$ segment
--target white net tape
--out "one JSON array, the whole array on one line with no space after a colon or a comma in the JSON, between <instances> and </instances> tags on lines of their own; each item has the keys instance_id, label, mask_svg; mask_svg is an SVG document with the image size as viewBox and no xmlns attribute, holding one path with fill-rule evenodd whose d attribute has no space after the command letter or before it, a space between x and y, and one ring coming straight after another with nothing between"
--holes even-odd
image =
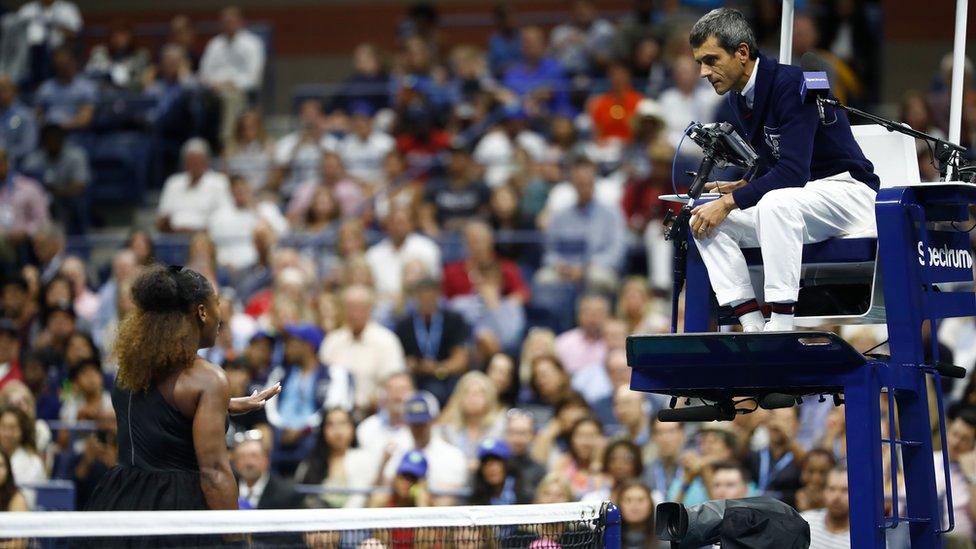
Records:
<instances>
[{"instance_id":1,"label":"white net tape","mask_svg":"<svg viewBox=\"0 0 976 549\"><path fill-rule=\"evenodd\" d=\"M59 512L0 513L0 538L63 538L196 535L207 534L247 534L285 532L369 530L379 528L439 528L479 527L580 522L597 522L601 515L602 502L582 502L561 504L408 508L224 511Z\"/></svg>"}]
</instances>

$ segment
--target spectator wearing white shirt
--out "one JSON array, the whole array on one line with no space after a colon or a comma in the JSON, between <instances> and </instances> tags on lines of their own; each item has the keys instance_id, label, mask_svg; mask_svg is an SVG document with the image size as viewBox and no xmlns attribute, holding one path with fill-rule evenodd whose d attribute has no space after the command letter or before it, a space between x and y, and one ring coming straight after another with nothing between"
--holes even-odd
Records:
<instances>
[{"instance_id":1,"label":"spectator wearing white shirt","mask_svg":"<svg viewBox=\"0 0 976 549\"><path fill-rule=\"evenodd\" d=\"M76 37L83 27L83 21L80 11L74 3L67 0L36 0L25 4L18 10L18 17L29 21L27 38L30 45L44 45L50 49L56 48Z\"/></svg>"},{"instance_id":2,"label":"spectator wearing white shirt","mask_svg":"<svg viewBox=\"0 0 976 549\"><path fill-rule=\"evenodd\" d=\"M375 187L383 181L383 164L387 155L395 149L395 141L391 136L374 128L373 119L373 109L369 103L361 101L351 105L351 132L342 139L338 146L338 152L349 174L356 178L369 187Z\"/></svg>"},{"instance_id":3,"label":"spectator wearing white shirt","mask_svg":"<svg viewBox=\"0 0 976 549\"><path fill-rule=\"evenodd\" d=\"M220 19L222 32L210 40L200 61L199 75L202 82L213 89L221 99L222 109L221 137L224 142L228 141L233 132L235 120L245 108L247 101L247 94L259 91L263 76L265 61L265 52L263 43L255 34L245 29L243 15L239 7L232 6L222 9Z\"/></svg>"},{"instance_id":4,"label":"spectator wearing white shirt","mask_svg":"<svg viewBox=\"0 0 976 549\"><path fill-rule=\"evenodd\" d=\"M674 61L673 76L674 86L662 92L659 101L662 116L666 125L668 139L673 146L677 147L690 121L709 123L714 121L717 108L722 98L700 80L696 63L691 57L681 56ZM684 151L691 151L693 147L687 147Z\"/></svg>"},{"instance_id":5,"label":"spectator wearing white shirt","mask_svg":"<svg viewBox=\"0 0 976 549\"><path fill-rule=\"evenodd\" d=\"M811 510L801 513L801 517L809 523L810 531L811 549L850 549L850 527L848 481L848 473L846 469L841 467L835 467L828 475L824 499L826 505L824 509Z\"/></svg>"},{"instance_id":6,"label":"spectator wearing white shirt","mask_svg":"<svg viewBox=\"0 0 976 549\"><path fill-rule=\"evenodd\" d=\"M412 450L419 450L424 456L429 464L427 481L429 490L434 493L460 490L467 486L469 477L467 462L461 449L449 443L433 428L439 414L439 406L435 397L426 391L419 391L405 403L405 420L409 427L409 436L398 439L396 449L383 469L383 478L387 486L391 483L403 456ZM456 502L453 496L438 495L434 497L435 505L451 505Z\"/></svg>"},{"instance_id":7,"label":"spectator wearing white shirt","mask_svg":"<svg viewBox=\"0 0 976 549\"><path fill-rule=\"evenodd\" d=\"M257 253L253 240L253 233L258 221L258 214L253 204L252 190L246 178L240 175L233 175L230 182L230 190L233 201L215 212L209 219L208 232L213 239L217 250L217 265L236 271L253 266L257 261Z\"/></svg>"},{"instance_id":8,"label":"spectator wearing white shirt","mask_svg":"<svg viewBox=\"0 0 976 549\"><path fill-rule=\"evenodd\" d=\"M274 152L273 161L274 166L268 182L268 187L279 192L285 199L289 198L296 188L302 183L316 179L319 174L321 157L324 152L334 152L338 147L338 140L333 136L325 132L325 119L320 101L316 99L307 99L300 104L298 118L298 127L295 131L284 136L277 141Z\"/></svg>"},{"instance_id":9,"label":"spectator wearing white shirt","mask_svg":"<svg viewBox=\"0 0 976 549\"><path fill-rule=\"evenodd\" d=\"M345 321L342 327L329 333L320 349L319 358L324 363L343 366L352 373L355 383L355 405L363 410L375 408L381 383L391 375L406 369L402 344L394 333L371 318L373 305L373 293L367 286L353 285L346 288L342 297L343 314Z\"/></svg>"},{"instance_id":10,"label":"spectator wearing white shirt","mask_svg":"<svg viewBox=\"0 0 976 549\"><path fill-rule=\"evenodd\" d=\"M192 138L184 144L182 151L185 172L176 173L168 178L164 185L160 200L156 225L158 230L165 232L192 232L208 229L210 219L215 212L232 204L227 176L209 169L210 148L202 138Z\"/></svg>"},{"instance_id":11,"label":"spectator wearing white shirt","mask_svg":"<svg viewBox=\"0 0 976 549\"><path fill-rule=\"evenodd\" d=\"M535 162L541 161L546 151L546 142L542 137L526 128L527 113L516 104L503 108L501 115L501 123L481 139L476 146L473 153L474 160L485 168L485 181L492 188L506 184L515 170L516 162L516 148L523 148Z\"/></svg>"},{"instance_id":12,"label":"spectator wearing white shirt","mask_svg":"<svg viewBox=\"0 0 976 549\"><path fill-rule=\"evenodd\" d=\"M361 446L377 453L381 452L396 441L409 436L409 430L405 420L405 402L417 391L411 375L405 371L400 371L387 377L378 393L377 404L378 408L376 413L364 419L356 428L356 437Z\"/></svg>"},{"instance_id":13,"label":"spectator wearing white shirt","mask_svg":"<svg viewBox=\"0 0 976 549\"><path fill-rule=\"evenodd\" d=\"M412 260L418 260L424 267L427 276L437 279L441 277L441 258L439 246L428 237L413 232L413 223L409 209L395 206L387 217L385 227L388 236L368 249L366 256L378 294L378 300L385 303L396 302L402 294L403 267Z\"/></svg>"}]
</instances>

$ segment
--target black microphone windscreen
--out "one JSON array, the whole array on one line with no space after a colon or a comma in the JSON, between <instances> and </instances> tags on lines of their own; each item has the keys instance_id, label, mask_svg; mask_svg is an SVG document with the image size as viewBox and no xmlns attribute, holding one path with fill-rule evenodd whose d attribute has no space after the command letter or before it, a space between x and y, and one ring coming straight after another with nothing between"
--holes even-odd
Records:
<instances>
[{"instance_id":1,"label":"black microphone windscreen","mask_svg":"<svg viewBox=\"0 0 976 549\"><path fill-rule=\"evenodd\" d=\"M829 66L823 58L812 52L808 51L801 56L800 61L800 67L807 72L818 72L820 71L829 73Z\"/></svg>"},{"instance_id":2,"label":"black microphone windscreen","mask_svg":"<svg viewBox=\"0 0 976 549\"><path fill-rule=\"evenodd\" d=\"M668 409L663 409L658 411L658 420L664 422L698 422L721 421L731 421L735 416L734 411L730 414L726 411L716 406L707 406L691 406L682 408Z\"/></svg>"}]
</instances>

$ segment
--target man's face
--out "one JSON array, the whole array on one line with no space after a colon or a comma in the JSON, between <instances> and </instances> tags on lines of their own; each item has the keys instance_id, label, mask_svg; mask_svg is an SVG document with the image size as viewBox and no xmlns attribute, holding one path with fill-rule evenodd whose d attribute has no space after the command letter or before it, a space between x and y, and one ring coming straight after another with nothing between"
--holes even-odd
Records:
<instances>
[{"instance_id":1,"label":"man's face","mask_svg":"<svg viewBox=\"0 0 976 549\"><path fill-rule=\"evenodd\" d=\"M825 503L828 515L835 520L843 520L848 517L849 511L848 479L846 472L836 471L832 471L828 476L825 491Z\"/></svg>"},{"instance_id":2,"label":"man's face","mask_svg":"<svg viewBox=\"0 0 976 549\"><path fill-rule=\"evenodd\" d=\"M235 179L231 186L231 192L235 205L239 208L246 208L251 201L251 197L252 193L251 188L247 181L243 179Z\"/></svg>"},{"instance_id":3,"label":"man's face","mask_svg":"<svg viewBox=\"0 0 976 549\"><path fill-rule=\"evenodd\" d=\"M233 464L234 468L239 474L242 479L249 483L254 483L263 475L268 471L269 463L268 458L260 442L251 440L240 443L234 450L233 457Z\"/></svg>"},{"instance_id":4,"label":"man's face","mask_svg":"<svg viewBox=\"0 0 976 549\"><path fill-rule=\"evenodd\" d=\"M949 426L947 433L947 443L950 460L957 461L960 456L973 450L976 445L976 430L960 418L956 418Z\"/></svg>"},{"instance_id":5,"label":"man's face","mask_svg":"<svg viewBox=\"0 0 976 549\"><path fill-rule=\"evenodd\" d=\"M543 57L546 47L546 42L545 37L541 30L534 28L524 30L521 34L521 45L523 56L530 61L535 61Z\"/></svg>"},{"instance_id":6,"label":"man's face","mask_svg":"<svg viewBox=\"0 0 976 549\"><path fill-rule=\"evenodd\" d=\"M284 355L285 364L290 366L295 365L301 365L304 363L306 356L309 352L310 347L307 343L300 339L295 337L288 337L285 342Z\"/></svg>"},{"instance_id":7,"label":"man's face","mask_svg":"<svg viewBox=\"0 0 976 549\"><path fill-rule=\"evenodd\" d=\"M673 422L655 422L653 429L652 439L657 448L658 455L662 457L676 458L684 445L685 439L684 433L681 424Z\"/></svg>"},{"instance_id":8,"label":"man's face","mask_svg":"<svg viewBox=\"0 0 976 549\"><path fill-rule=\"evenodd\" d=\"M608 307L605 301L594 297L585 299L580 305L579 318L579 326L591 337L601 336L604 323L606 322L608 314Z\"/></svg>"},{"instance_id":9,"label":"man's face","mask_svg":"<svg viewBox=\"0 0 976 549\"><path fill-rule=\"evenodd\" d=\"M251 341L245 349L245 357L249 366L259 371L267 367L271 362L273 347L271 340L261 337Z\"/></svg>"},{"instance_id":10,"label":"man's face","mask_svg":"<svg viewBox=\"0 0 976 549\"><path fill-rule=\"evenodd\" d=\"M614 387L626 387L630 385L631 370L627 363L626 353L615 350L608 354L606 366L607 373Z\"/></svg>"},{"instance_id":11,"label":"man's face","mask_svg":"<svg viewBox=\"0 0 976 549\"><path fill-rule=\"evenodd\" d=\"M405 375L398 375L389 379L386 384L386 408L397 413L402 413L404 403L414 391L414 387L409 377Z\"/></svg>"},{"instance_id":12,"label":"man's face","mask_svg":"<svg viewBox=\"0 0 976 549\"><path fill-rule=\"evenodd\" d=\"M527 416L521 415L515 415L510 417L507 423L505 438L511 450L512 454L518 456L526 454L534 436L532 424L532 419Z\"/></svg>"},{"instance_id":13,"label":"man's face","mask_svg":"<svg viewBox=\"0 0 976 549\"><path fill-rule=\"evenodd\" d=\"M707 79L719 95L723 95L732 89L741 90L748 79L744 79L746 62L748 58L748 47L742 43L733 55L720 46L715 36L710 36L701 46L693 49L693 56L700 66L700 76Z\"/></svg>"},{"instance_id":14,"label":"man's face","mask_svg":"<svg viewBox=\"0 0 976 549\"><path fill-rule=\"evenodd\" d=\"M75 71L75 61L72 55L68 51L60 50L54 54L53 61L55 71L59 76L66 77L70 77L74 75Z\"/></svg>"},{"instance_id":15,"label":"man's face","mask_svg":"<svg viewBox=\"0 0 976 549\"><path fill-rule=\"evenodd\" d=\"M400 242L408 236L412 229L412 223L408 212L403 209L396 209L390 213L387 222L387 232L393 241Z\"/></svg>"},{"instance_id":16,"label":"man's face","mask_svg":"<svg viewBox=\"0 0 976 549\"><path fill-rule=\"evenodd\" d=\"M725 442L725 440L721 434L713 431L706 431L701 434L700 443L700 451L703 456L718 460L723 459L729 459L732 453L730 448Z\"/></svg>"},{"instance_id":17,"label":"man's face","mask_svg":"<svg viewBox=\"0 0 976 549\"><path fill-rule=\"evenodd\" d=\"M5 331L0 332L0 364L8 363L16 359L19 353L19 341L15 334Z\"/></svg>"},{"instance_id":18,"label":"man's face","mask_svg":"<svg viewBox=\"0 0 976 549\"><path fill-rule=\"evenodd\" d=\"M748 489L740 471L735 469L720 469L715 471L712 477L709 489L710 493L709 496L713 499L734 499L743 498L748 495Z\"/></svg>"},{"instance_id":19,"label":"man's face","mask_svg":"<svg viewBox=\"0 0 976 549\"><path fill-rule=\"evenodd\" d=\"M620 387L614 396L613 403L613 411L614 415L622 425L631 425L640 421L643 414L642 407L642 398L641 394L630 390L625 387Z\"/></svg>"},{"instance_id":20,"label":"man's face","mask_svg":"<svg viewBox=\"0 0 976 549\"><path fill-rule=\"evenodd\" d=\"M8 316L18 315L22 310L27 300L28 293L20 286L15 284L8 284L3 287L2 296L2 302L3 308Z\"/></svg>"},{"instance_id":21,"label":"man's face","mask_svg":"<svg viewBox=\"0 0 976 549\"><path fill-rule=\"evenodd\" d=\"M825 486L827 476L832 466L830 461L827 456L819 454L815 454L807 457L807 458L801 473L801 479L804 486L809 486L818 487Z\"/></svg>"},{"instance_id":22,"label":"man's face","mask_svg":"<svg viewBox=\"0 0 976 549\"><path fill-rule=\"evenodd\" d=\"M9 77L5 76L0 76L0 105L5 107L10 105L15 97L16 93L15 87Z\"/></svg>"},{"instance_id":23,"label":"man's face","mask_svg":"<svg viewBox=\"0 0 976 549\"><path fill-rule=\"evenodd\" d=\"M196 151L186 153L184 161L186 171L194 177L199 177L207 170L209 161L206 154Z\"/></svg>"},{"instance_id":24,"label":"man's face","mask_svg":"<svg viewBox=\"0 0 976 549\"><path fill-rule=\"evenodd\" d=\"M221 15L221 26L224 33L231 36L243 27L243 20L240 11L233 8L226 8Z\"/></svg>"},{"instance_id":25,"label":"man's face","mask_svg":"<svg viewBox=\"0 0 976 549\"><path fill-rule=\"evenodd\" d=\"M594 166L587 164L572 167L570 178L573 186L577 193L579 204L585 204L592 200L594 194L596 177L596 170Z\"/></svg>"},{"instance_id":26,"label":"man's face","mask_svg":"<svg viewBox=\"0 0 976 549\"><path fill-rule=\"evenodd\" d=\"M770 441L780 445L784 445L788 444L791 438L795 436L797 428L797 420L795 408L786 408L771 411L767 427L769 431Z\"/></svg>"},{"instance_id":27,"label":"man's face","mask_svg":"<svg viewBox=\"0 0 976 549\"><path fill-rule=\"evenodd\" d=\"M371 304L370 297L357 291L355 294L347 296L345 303L345 318L350 328L355 332L361 332L365 327L369 321L371 314Z\"/></svg>"},{"instance_id":28,"label":"man's face","mask_svg":"<svg viewBox=\"0 0 976 549\"><path fill-rule=\"evenodd\" d=\"M64 342L75 331L75 320L69 313L61 311L55 311L50 314L47 324L47 329L55 341Z\"/></svg>"}]
</instances>

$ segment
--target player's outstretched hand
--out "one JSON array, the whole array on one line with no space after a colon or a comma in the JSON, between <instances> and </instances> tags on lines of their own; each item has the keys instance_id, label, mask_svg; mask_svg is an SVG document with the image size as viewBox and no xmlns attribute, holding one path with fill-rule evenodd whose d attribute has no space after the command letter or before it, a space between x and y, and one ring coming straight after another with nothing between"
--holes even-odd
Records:
<instances>
[{"instance_id":1,"label":"player's outstretched hand","mask_svg":"<svg viewBox=\"0 0 976 549\"><path fill-rule=\"evenodd\" d=\"M281 387L280 382L261 391L255 389L250 396L243 397L231 398L228 410L230 414L241 414L264 408L266 402L277 395L281 392Z\"/></svg>"}]
</instances>

